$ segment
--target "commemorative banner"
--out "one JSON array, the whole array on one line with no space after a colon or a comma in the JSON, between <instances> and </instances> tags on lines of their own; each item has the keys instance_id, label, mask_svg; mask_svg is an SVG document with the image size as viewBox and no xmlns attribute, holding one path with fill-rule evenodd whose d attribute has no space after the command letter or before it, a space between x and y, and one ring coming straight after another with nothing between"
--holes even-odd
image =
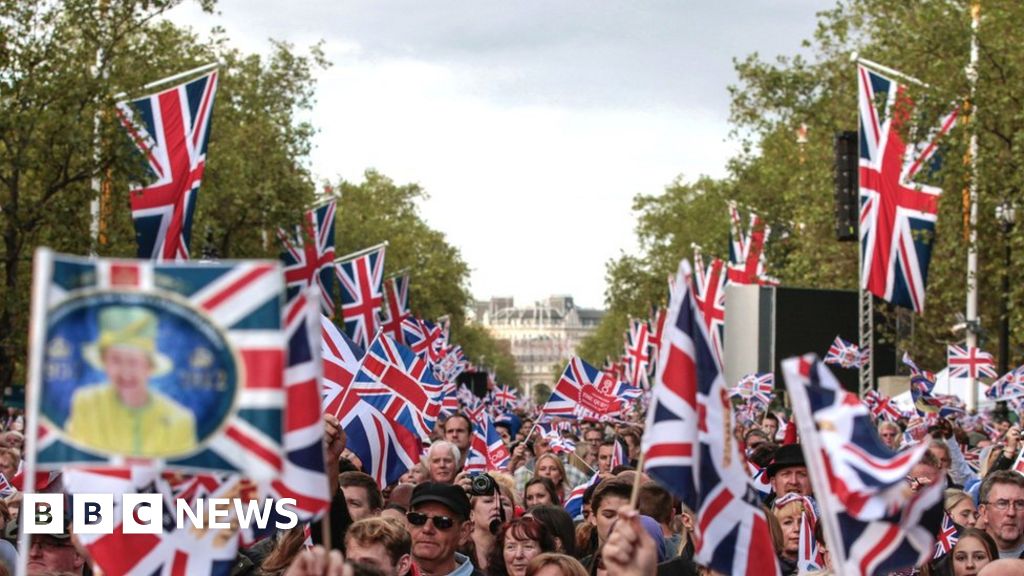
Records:
<instances>
[{"instance_id":1,"label":"commemorative banner","mask_svg":"<svg viewBox=\"0 0 1024 576\"><path fill-rule=\"evenodd\" d=\"M29 457L36 451L38 469L48 471L69 463L94 467L148 464L185 471L238 473L257 480L277 477L283 468L282 433L286 339L282 324L284 281L280 265L268 260L164 265L142 260L87 259L39 249L35 256L29 386L30 421L40 422L39 430L29 430Z\"/></svg>"}]
</instances>

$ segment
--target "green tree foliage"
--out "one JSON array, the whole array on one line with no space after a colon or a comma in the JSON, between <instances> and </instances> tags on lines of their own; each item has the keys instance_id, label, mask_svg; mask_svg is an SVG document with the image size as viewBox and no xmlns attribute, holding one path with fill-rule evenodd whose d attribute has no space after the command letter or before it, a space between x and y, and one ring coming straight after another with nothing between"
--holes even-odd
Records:
<instances>
[{"instance_id":1,"label":"green tree foliage","mask_svg":"<svg viewBox=\"0 0 1024 576\"><path fill-rule=\"evenodd\" d=\"M664 277L682 257L690 257L690 241L701 243L708 254L726 256L727 199L757 210L774 228L768 251L769 272L785 285L851 289L857 288L857 244L834 241L833 188L833 134L857 128L856 66L849 57L853 51L924 81L929 87L909 86L920 120L913 128L924 133L941 115L970 96L970 83L965 70L970 54L970 1L960 0L896 3L879 0L844 0L819 15L817 31L805 44L804 56L784 56L768 62L755 54L736 59L739 83L731 88L731 121L742 151L728 163L728 176L720 180L699 179L691 185L677 181L658 196L639 196L634 204L641 255L621 257L608 265L607 317L595 336L583 346L585 357L593 361L619 353L626 317L643 315L646 303L664 284ZM1024 5L1008 0L982 2L976 91L977 115L965 107L965 119L944 142L944 165L933 183L944 188L932 257L925 314L915 317L914 330L899 343L927 366L942 367L955 313L965 310L966 252L963 194L969 175L964 161L970 131L977 130L979 146L977 182L980 198L978 231L980 310L985 332L997 334L1004 241L1010 241L1016 263L1023 257L1021 233L1004 239L994 221L994 206L1004 199L1022 205L1021 143L1024 125L1024 48L1017 23L1024 21ZM1021 308L1013 305L1024 293L1011 267L1011 327L1020 326ZM1021 357L1020 347L1011 348L1011 365ZM806 125L806 142L798 142L797 129ZM1011 343L1024 335L1019 328L1013 328ZM986 344L995 349L993 336Z\"/></svg>"},{"instance_id":2,"label":"green tree foliage","mask_svg":"<svg viewBox=\"0 0 1024 576\"><path fill-rule=\"evenodd\" d=\"M419 215L417 202L427 199L427 193L417 184L398 185L389 178L373 170L366 170L363 182L340 181L335 188L339 197L336 224L336 253L341 256L387 241L385 268L387 275L406 269L410 274L409 303L412 313L421 318L434 320L446 315L451 321L451 341L462 346L469 361L496 369L499 382L516 384L514 359L482 327L466 324L466 310L472 298L468 288L469 268L457 248L448 243L443 233L431 228Z\"/></svg>"}]
</instances>

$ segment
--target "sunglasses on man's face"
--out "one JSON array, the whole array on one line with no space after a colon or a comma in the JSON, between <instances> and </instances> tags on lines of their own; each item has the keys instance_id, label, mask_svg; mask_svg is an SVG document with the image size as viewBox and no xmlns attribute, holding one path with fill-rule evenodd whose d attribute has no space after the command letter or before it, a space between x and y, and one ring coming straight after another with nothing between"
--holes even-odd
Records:
<instances>
[{"instance_id":1,"label":"sunglasses on man's face","mask_svg":"<svg viewBox=\"0 0 1024 576\"><path fill-rule=\"evenodd\" d=\"M435 515L431 516L418 512L408 512L406 516L409 523L415 526L424 526L428 520L432 521L435 528L439 530L447 530L453 527L455 522L451 517Z\"/></svg>"}]
</instances>

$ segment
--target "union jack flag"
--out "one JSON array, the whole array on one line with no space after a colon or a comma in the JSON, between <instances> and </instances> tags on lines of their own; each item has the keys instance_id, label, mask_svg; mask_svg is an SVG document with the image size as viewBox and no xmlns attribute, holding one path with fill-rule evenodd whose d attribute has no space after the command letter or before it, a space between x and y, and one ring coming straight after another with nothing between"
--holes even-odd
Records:
<instances>
[{"instance_id":1,"label":"union jack flag","mask_svg":"<svg viewBox=\"0 0 1024 576\"><path fill-rule=\"evenodd\" d=\"M865 405L869 408L873 417L879 419L896 422L904 416L903 412L896 407L891 398L880 393L872 389L865 393L863 401Z\"/></svg>"},{"instance_id":2,"label":"union jack flag","mask_svg":"<svg viewBox=\"0 0 1024 576\"><path fill-rule=\"evenodd\" d=\"M405 345L409 346L416 354L434 363L441 361L440 351L444 346L441 328L429 321L410 316L403 320L402 328Z\"/></svg>"},{"instance_id":3,"label":"union jack flag","mask_svg":"<svg viewBox=\"0 0 1024 576\"><path fill-rule=\"evenodd\" d=\"M900 131L905 130L914 106L904 87L890 79L863 66L858 66L860 144L859 186L860 190L860 235L862 259L861 286L884 300L920 313L924 307L928 267L942 188L917 182L920 175L934 171L938 139L955 125L956 111L943 118L939 130L920 144L910 148L904 141Z\"/></svg>"},{"instance_id":4,"label":"union jack flag","mask_svg":"<svg viewBox=\"0 0 1024 576\"><path fill-rule=\"evenodd\" d=\"M494 400L496 405L510 408L514 406L517 399L516 391L511 386L500 384L495 388L494 395Z\"/></svg>"},{"instance_id":5,"label":"union jack flag","mask_svg":"<svg viewBox=\"0 0 1024 576\"><path fill-rule=\"evenodd\" d=\"M575 487L571 490L566 499L563 506L575 523L583 520L583 500L587 489L601 482L601 477L596 471L591 478L585 483Z\"/></svg>"},{"instance_id":6,"label":"union jack flag","mask_svg":"<svg viewBox=\"0 0 1024 576\"><path fill-rule=\"evenodd\" d=\"M203 475L189 478L183 483L171 476L158 474L152 467L135 467L103 470L95 469L69 469L65 477L66 493L104 493L113 495L114 509L110 512L115 519L113 532L108 534L75 534L88 551L94 566L108 576L150 575L175 576L184 574L202 576L228 576L234 566L240 539L235 529L177 529L174 513L177 498L185 500L194 511L200 499L242 497L247 485L240 477ZM164 503L163 531L159 534L126 534L122 523L124 494L153 493L162 495ZM230 524L238 518L233 507L224 521Z\"/></svg>"},{"instance_id":7,"label":"union jack flag","mask_svg":"<svg viewBox=\"0 0 1024 576\"><path fill-rule=\"evenodd\" d=\"M335 256L335 224L336 202L332 200L305 213L303 226L297 227L295 235L289 235L283 228L277 232L285 250L280 256L285 266L285 275L289 298L307 287L315 284L320 289L320 301L325 315L334 317L334 279L333 264Z\"/></svg>"},{"instance_id":8,"label":"union jack flag","mask_svg":"<svg viewBox=\"0 0 1024 576\"><path fill-rule=\"evenodd\" d=\"M987 398L994 400L1005 400L1024 396L1024 365L1023 365L1005 374L992 384L985 393Z\"/></svg>"},{"instance_id":9,"label":"union jack flag","mask_svg":"<svg viewBox=\"0 0 1024 576\"><path fill-rule=\"evenodd\" d=\"M571 417L596 419L619 408L617 399L612 394L615 382L578 357L572 357L561 377L555 386L548 400L540 411L542 415Z\"/></svg>"},{"instance_id":10,"label":"union jack flag","mask_svg":"<svg viewBox=\"0 0 1024 576\"><path fill-rule=\"evenodd\" d=\"M363 463L367 473L373 477L382 489L397 482L401 476L420 461L423 439L413 432L384 414L357 394L352 394L348 399L344 408L341 412L341 424L345 431L347 440L346 447L358 456Z\"/></svg>"},{"instance_id":11,"label":"union jack flag","mask_svg":"<svg viewBox=\"0 0 1024 576\"><path fill-rule=\"evenodd\" d=\"M725 288L727 280L724 262L716 258L712 259L711 264L705 268L700 248L694 245L694 260L696 271L694 286L694 297L711 339L712 347L720 364L724 348Z\"/></svg>"},{"instance_id":12,"label":"union jack flag","mask_svg":"<svg viewBox=\"0 0 1024 576\"><path fill-rule=\"evenodd\" d=\"M0 473L0 498L6 498L11 495L17 491L15 489L3 473Z\"/></svg>"},{"instance_id":13,"label":"union jack flag","mask_svg":"<svg viewBox=\"0 0 1024 576\"><path fill-rule=\"evenodd\" d=\"M453 382L444 383L442 390L441 409L440 415L446 418L459 411L460 403L457 393L457 384Z\"/></svg>"},{"instance_id":14,"label":"union jack flag","mask_svg":"<svg viewBox=\"0 0 1024 576\"><path fill-rule=\"evenodd\" d=\"M215 71L194 80L136 100L118 102L116 106L119 119L145 160L152 182L131 190L132 218L135 226L139 257L163 262L188 260L191 240L191 230L197 195L204 173L212 114L219 76Z\"/></svg>"},{"instance_id":15,"label":"union jack flag","mask_svg":"<svg viewBox=\"0 0 1024 576\"><path fill-rule=\"evenodd\" d=\"M360 346L367 347L378 330L378 314L383 301L382 286L386 245L379 245L359 255L336 262L335 269L341 285L341 311L346 333Z\"/></svg>"},{"instance_id":16,"label":"union jack flag","mask_svg":"<svg viewBox=\"0 0 1024 576\"><path fill-rule=\"evenodd\" d=\"M644 471L697 512L699 537L695 557L697 562L723 574L779 574L768 525L757 494L735 442L731 442L730 406L724 382L704 324L689 285L690 270L687 261L682 261L676 277L676 290L671 299L665 333L643 439Z\"/></svg>"},{"instance_id":17,"label":"union jack flag","mask_svg":"<svg viewBox=\"0 0 1024 576\"><path fill-rule=\"evenodd\" d=\"M963 347L956 345L949 345L947 360L949 370L948 377L952 379L963 379L967 378L976 379L984 377L994 378L998 376L996 372L992 355L975 347Z\"/></svg>"},{"instance_id":18,"label":"union jack flag","mask_svg":"<svg viewBox=\"0 0 1024 576\"><path fill-rule=\"evenodd\" d=\"M616 436L614 439L614 447L609 465L609 472L619 466L629 465L630 461L627 448L624 441L620 438Z\"/></svg>"},{"instance_id":19,"label":"union jack flag","mask_svg":"<svg viewBox=\"0 0 1024 576\"><path fill-rule=\"evenodd\" d=\"M173 369L150 380L150 386L194 416L195 450L158 457L100 451L66 439L65 432L51 423L69 421L74 390L106 381L106 374L81 361L87 356L92 333L54 325L48 330L46 350L38 350L40 364L48 367L40 399L47 434L41 437L38 447L40 469L51 470L70 463L101 467L148 461L184 471L242 473L255 480L277 477L283 468L282 433L286 347L282 306L284 291L283 275L279 263L263 261L195 264L162 264L140 260L91 259L55 254L45 248L37 250L35 274L45 291L35 295L41 298L49 315L71 306L82 307L82 318L93 322L107 306L141 307L160 311L156 345ZM209 387L180 385L183 378ZM225 389L237 395L233 403ZM185 339L181 334L196 334Z\"/></svg>"},{"instance_id":20,"label":"union jack flag","mask_svg":"<svg viewBox=\"0 0 1024 576\"><path fill-rule=\"evenodd\" d=\"M634 319L630 319L630 327L625 336L626 357L628 362L628 381L633 385L640 388L649 388L647 366L650 360L648 332L650 328L646 322Z\"/></svg>"},{"instance_id":21,"label":"union jack flag","mask_svg":"<svg viewBox=\"0 0 1024 576\"><path fill-rule=\"evenodd\" d=\"M919 369L907 351L903 353L902 362L909 367L912 376L920 376L929 382L934 383L936 379L935 374L929 371Z\"/></svg>"},{"instance_id":22,"label":"union jack flag","mask_svg":"<svg viewBox=\"0 0 1024 576\"><path fill-rule=\"evenodd\" d=\"M411 316L408 303L409 285L410 276L407 272L395 276L386 280L384 285L386 294L386 313L382 319L382 330L400 344L405 344L403 326L404 321Z\"/></svg>"},{"instance_id":23,"label":"union jack flag","mask_svg":"<svg viewBox=\"0 0 1024 576\"><path fill-rule=\"evenodd\" d=\"M766 499L771 495L773 488L770 480L768 476L766 468L761 468L748 460L747 463L748 472L752 479L752 485L761 497Z\"/></svg>"},{"instance_id":24,"label":"union jack flag","mask_svg":"<svg viewBox=\"0 0 1024 576\"><path fill-rule=\"evenodd\" d=\"M862 353L856 344L843 340L838 334L830 347L823 361L825 364L834 365L838 365L844 368L860 368L864 361L866 352Z\"/></svg>"},{"instance_id":25,"label":"union jack flag","mask_svg":"<svg viewBox=\"0 0 1024 576\"><path fill-rule=\"evenodd\" d=\"M495 428L493 420L489 414L483 412L474 420L473 429L473 436L468 457L464 468L466 472L504 470L508 468L510 461L510 453Z\"/></svg>"},{"instance_id":26,"label":"union jack flag","mask_svg":"<svg viewBox=\"0 0 1024 576\"><path fill-rule=\"evenodd\" d=\"M656 362L658 355L658 351L660 347L664 328L665 320L667 316L667 310L661 306L652 310L651 318L649 322L648 344L650 359L648 365L648 375L650 380L656 374Z\"/></svg>"},{"instance_id":27,"label":"union jack flag","mask_svg":"<svg viewBox=\"0 0 1024 576\"><path fill-rule=\"evenodd\" d=\"M731 396L745 398L763 407L767 407L771 402L774 395L775 385L774 374L770 372L758 372L749 374L741 378L736 387L730 390Z\"/></svg>"},{"instance_id":28,"label":"union jack flag","mask_svg":"<svg viewBox=\"0 0 1024 576\"><path fill-rule=\"evenodd\" d=\"M326 413L341 417L341 408L344 404L346 395L364 356L364 351L335 326L329 317L321 316L321 353L323 365L322 410Z\"/></svg>"},{"instance_id":29,"label":"union jack flag","mask_svg":"<svg viewBox=\"0 0 1024 576\"><path fill-rule=\"evenodd\" d=\"M823 466L808 468L825 526L835 571L845 574L887 574L892 571L921 564L932 557L935 537L941 523L944 482L938 482L919 491L907 501L904 492L906 476L928 448L924 442L899 453L893 453L879 440L866 409L854 395L844 391L826 367L813 354L783 361L786 385L790 395L805 457L808 462L821 462Z\"/></svg>"},{"instance_id":30,"label":"union jack flag","mask_svg":"<svg viewBox=\"0 0 1024 576\"><path fill-rule=\"evenodd\" d=\"M755 213L751 211L749 232L744 233L739 212L735 203L730 201L729 205L730 219L730 262L727 273L729 282L742 285L756 284L763 285L775 285L779 282L766 274L766 263L765 248L770 235L770 227Z\"/></svg>"},{"instance_id":31,"label":"union jack flag","mask_svg":"<svg viewBox=\"0 0 1024 576\"><path fill-rule=\"evenodd\" d=\"M814 534L818 520L814 500L808 496L804 496L794 493L789 493L779 497L773 504L774 509L780 509L794 502L800 502L801 518L797 559L798 573L805 573L821 569L824 565L824 558L820 551Z\"/></svg>"},{"instance_id":32,"label":"union jack flag","mask_svg":"<svg viewBox=\"0 0 1024 576\"><path fill-rule=\"evenodd\" d=\"M944 513L940 532L936 536L934 559L938 559L950 553L959 539L959 531L951 516L947 513Z\"/></svg>"}]
</instances>

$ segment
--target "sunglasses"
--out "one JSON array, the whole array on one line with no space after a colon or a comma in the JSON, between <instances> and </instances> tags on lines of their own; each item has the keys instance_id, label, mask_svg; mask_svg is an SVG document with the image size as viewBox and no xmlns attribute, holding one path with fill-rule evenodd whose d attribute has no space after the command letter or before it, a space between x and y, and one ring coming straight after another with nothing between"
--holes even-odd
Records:
<instances>
[{"instance_id":1,"label":"sunglasses","mask_svg":"<svg viewBox=\"0 0 1024 576\"><path fill-rule=\"evenodd\" d=\"M432 521L435 528L439 530L447 530L453 527L455 522L451 517L445 516L431 516L418 512L408 512L406 515L407 521L414 526L424 526L428 520Z\"/></svg>"}]
</instances>

